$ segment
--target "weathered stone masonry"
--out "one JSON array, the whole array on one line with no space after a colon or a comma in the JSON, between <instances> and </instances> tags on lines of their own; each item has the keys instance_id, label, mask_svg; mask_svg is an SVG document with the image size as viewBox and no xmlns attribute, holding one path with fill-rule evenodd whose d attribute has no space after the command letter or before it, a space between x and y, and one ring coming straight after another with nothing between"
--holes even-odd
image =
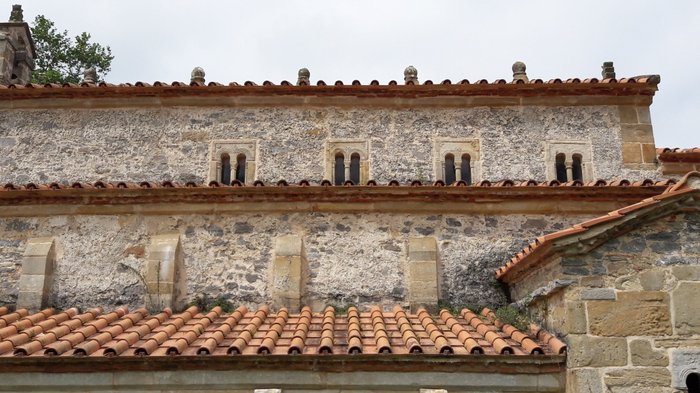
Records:
<instances>
[{"instance_id":1,"label":"weathered stone masonry","mask_svg":"<svg viewBox=\"0 0 700 393\"><path fill-rule=\"evenodd\" d=\"M257 140L256 179L274 183L281 178L294 183L304 179L319 181L327 176L326 143L333 140L356 140L369 142L369 178L385 183L393 179L405 182L412 180L434 181L441 176L434 172L433 142L441 138L479 139L480 144L481 180L526 179L548 180L544 153L547 141L582 141L591 145L594 165L592 178L625 178L636 179L661 177L653 170L623 165L620 114L617 106L588 106L566 107L531 106L527 107L418 108L404 109L318 107L234 108L190 108L34 110L0 110L0 183L96 181L160 181L167 180L207 182L210 176L210 142L217 140Z\"/></svg>"},{"instance_id":2,"label":"weathered stone masonry","mask_svg":"<svg viewBox=\"0 0 700 393\"><path fill-rule=\"evenodd\" d=\"M320 213L177 216L106 215L23 218L5 218L0 221L0 241L3 246L0 267L5 278L0 283L0 303L15 303L23 252L29 237L54 236L56 240L56 258L50 304L58 307L73 306L91 307L97 305L109 307L125 304L133 307L143 305L146 294L144 282L150 244L155 236L164 233L179 233L187 281L186 302L203 293L213 297L222 295L234 302L255 305L265 303L270 299L270 281L276 237L290 235L302 237L308 266L305 301L318 307L328 304L408 304L408 243L411 238L435 238L442 271L439 278L441 289L440 298L455 303L500 304L506 300L491 272L520 247L524 246L523 238L534 237L563 228L588 217L534 215L520 216L365 214Z\"/></svg>"}]
</instances>

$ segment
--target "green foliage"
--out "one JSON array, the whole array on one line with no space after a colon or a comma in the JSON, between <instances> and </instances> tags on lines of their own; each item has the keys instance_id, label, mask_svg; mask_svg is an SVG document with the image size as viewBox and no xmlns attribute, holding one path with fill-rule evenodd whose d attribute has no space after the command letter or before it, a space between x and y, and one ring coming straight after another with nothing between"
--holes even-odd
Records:
<instances>
[{"instance_id":1,"label":"green foliage","mask_svg":"<svg viewBox=\"0 0 700 393\"><path fill-rule=\"evenodd\" d=\"M189 306L196 306L201 311L208 311L218 306L222 308L222 312L229 313L235 310L235 305L222 295L215 298L211 298L208 294L202 294L194 298L192 302L190 302Z\"/></svg>"},{"instance_id":2,"label":"green foliage","mask_svg":"<svg viewBox=\"0 0 700 393\"><path fill-rule=\"evenodd\" d=\"M445 300L438 300L438 309L440 310L444 309L448 310L451 314L456 315L460 315L461 311L466 308L478 315L486 306L480 304L462 303L452 303Z\"/></svg>"},{"instance_id":3,"label":"green foliage","mask_svg":"<svg viewBox=\"0 0 700 393\"><path fill-rule=\"evenodd\" d=\"M352 304L341 305L337 305L331 304L329 305L334 308L335 312L335 315L338 316L346 315L349 309L349 308L353 306Z\"/></svg>"},{"instance_id":4,"label":"green foliage","mask_svg":"<svg viewBox=\"0 0 700 393\"><path fill-rule=\"evenodd\" d=\"M36 68L32 73L32 83L79 83L85 69L91 67L95 68L100 79L111 70L111 63L114 57L109 46L104 47L97 43L90 42L91 37L89 33L84 32L71 39L66 30L61 32L56 29L53 22L42 15L37 15L31 27L31 33L36 47Z\"/></svg>"},{"instance_id":5,"label":"green foliage","mask_svg":"<svg viewBox=\"0 0 700 393\"><path fill-rule=\"evenodd\" d=\"M527 331L530 321L528 317L522 313L516 308L512 306L508 305L499 308L494 312L497 318L502 322L506 324L509 324L522 331Z\"/></svg>"}]
</instances>

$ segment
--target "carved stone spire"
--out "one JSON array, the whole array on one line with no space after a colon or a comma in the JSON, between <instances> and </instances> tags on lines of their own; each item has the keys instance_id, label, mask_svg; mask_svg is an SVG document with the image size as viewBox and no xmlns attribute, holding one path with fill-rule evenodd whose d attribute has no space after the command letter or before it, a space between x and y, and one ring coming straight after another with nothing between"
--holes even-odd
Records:
<instances>
[{"instance_id":1,"label":"carved stone spire","mask_svg":"<svg viewBox=\"0 0 700 393\"><path fill-rule=\"evenodd\" d=\"M529 78L527 77L526 70L526 64L520 61L516 61L512 66L513 76L513 82L520 80L526 83L529 82Z\"/></svg>"},{"instance_id":2,"label":"carved stone spire","mask_svg":"<svg viewBox=\"0 0 700 393\"><path fill-rule=\"evenodd\" d=\"M614 66L612 61L607 61L609 62L604 62L602 66L602 78L605 79L612 79L616 78L616 76Z\"/></svg>"},{"instance_id":3,"label":"carved stone spire","mask_svg":"<svg viewBox=\"0 0 700 393\"><path fill-rule=\"evenodd\" d=\"M192 70L191 75L191 83L195 82L198 83L204 84L205 82L205 72L203 68L199 67L196 67Z\"/></svg>"},{"instance_id":4,"label":"carved stone spire","mask_svg":"<svg viewBox=\"0 0 700 393\"><path fill-rule=\"evenodd\" d=\"M9 20L9 22L13 22L18 23L24 22L23 17L23 13L21 5L12 5L12 11Z\"/></svg>"},{"instance_id":5,"label":"carved stone spire","mask_svg":"<svg viewBox=\"0 0 700 393\"><path fill-rule=\"evenodd\" d=\"M418 84L418 72L417 70L414 66L410 65L404 70L404 78L405 84L409 84L409 82L414 84Z\"/></svg>"},{"instance_id":6,"label":"carved stone spire","mask_svg":"<svg viewBox=\"0 0 700 393\"><path fill-rule=\"evenodd\" d=\"M93 84L97 83L97 72L95 68L91 66L91 67L88 68L84 70L83 81L82 79L81 83L86 83Z\"/></svg>"},{"instance_id":7,"label":"carved stone spire","mask_svg":"<svg viewBox=\"0 0 700 393\"><path fill-rule=\"evenodd\" d=\"M300 68L298 72L298 78L297 85L309 85L310 83L310 71L306 68Z\"/></svg>"}]
</instances>

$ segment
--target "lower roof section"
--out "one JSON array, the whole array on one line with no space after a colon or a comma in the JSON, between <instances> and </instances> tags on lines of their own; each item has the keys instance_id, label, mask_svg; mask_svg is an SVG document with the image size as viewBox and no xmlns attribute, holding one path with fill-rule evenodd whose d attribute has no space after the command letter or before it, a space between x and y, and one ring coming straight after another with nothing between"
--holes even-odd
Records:
<instances>
[{"instance_id":1,"label":"lower roof section","mask_svg":"<svg viewBox=\"0 0 700 393\"><path fill-rule=\"evenodd\" d=\"M168 309L152 314L143 308L130 312L124 307L107 313L98 308L82 312L73 308L58 313L50 308L33 314L24 309L13 310L0 306L0 391L104 391L157 390L180 391L225 389L231 391L281 387L283 391L344 390L417 391L420 387L462 390L487 390L530 392L561 391L565 380L566 345L552 335L533 324L528 334L500 321L486 308L478 315L465 308L455 315L444 309L436 316L423 309L414 314L397 307L388 312L377 307L361 312L352 306L342 315L329 306L321 313L314 313L306 306L297 314L291 314L284 308L274 312L264 305L253 311L241 306L230 314L217 307L202 313L194 306L178 314Z\"/></svg>"}]
</instances>

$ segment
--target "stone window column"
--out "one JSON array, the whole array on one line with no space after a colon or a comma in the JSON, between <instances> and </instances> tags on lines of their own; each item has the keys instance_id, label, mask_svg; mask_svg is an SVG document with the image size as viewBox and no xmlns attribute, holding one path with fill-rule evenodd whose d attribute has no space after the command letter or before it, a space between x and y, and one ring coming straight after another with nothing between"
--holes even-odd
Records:
<instances>
[{"instance_id":1,"label":"stone window column","mask_svg":"<svg viewBox=\"0 0 700 393\"><path fill-rule=\"evenodd\" d=\"M348 157L348 159L344 160L344 169L345 181L350 180L351 176L350 175L350 165L351 161Z\"/></svg>"},{"instance_id":2,"label":"stone window column","mask_svg":"<svg viewBox=\"0 0 700 393\"><path fill-rule=\"evenodd\" d=\"M567 160L565 162L566 169L567 175L567 180L569 181L573 181L573 161L571 158L571 156L567 156Z\"/></svg>"},{"instance_id":3,"label":"stone window column","mask_svg":"<svg viewBox=\"0 0 700 393\"><path fill-rule=\"evenodd\" d=\"M53 276L53 269L55 256L54 237L42 237L28 239L23 259L20 280L19 296L17 302L17 308L27 308L33 310L38 310L47 307Z\"/></svg>"}]
</instances>

